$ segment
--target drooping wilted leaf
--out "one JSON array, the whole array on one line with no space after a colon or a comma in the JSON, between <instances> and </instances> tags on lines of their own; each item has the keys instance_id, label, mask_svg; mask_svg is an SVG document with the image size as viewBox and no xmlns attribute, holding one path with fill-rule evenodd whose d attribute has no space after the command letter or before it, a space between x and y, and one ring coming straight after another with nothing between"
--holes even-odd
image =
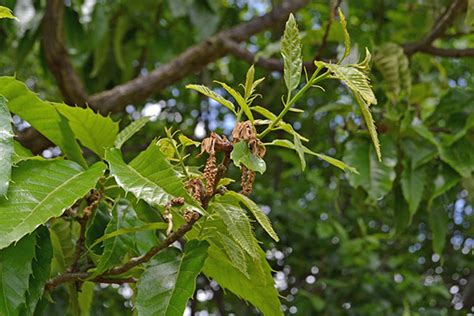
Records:
<instances>
[{"instance_id":1,"label":"drooping wilted leaf","mask_svg":"<svg viewBox=\"0 0 474 316\"><path fill-rule=\"evenodd\" d=\"M95 164L85 171L74 162L63 160L29 160L21 163L12 170L12 182L6 199L0 199L0 249L18 240L25 235L32 232L40 225L45 223L51 218L59 216L78 199L86 195L96 184L99 178L104 173L105 165L102 161Z\"/></svg>"},{"instance_id":2,"label":"drooping wilted leaf","mask_svg":"<svg viewBox=\"0 0 474 316\"><path fill-rule=\"evenodd\" d=\"M11 173L11 166L13 151L13 139L12 120L11 116L7 107L7 100L0 94L0 161L2 162L0 165L0 196L5 195L8 189Z\"/></svg>"},{"instance_id":3,"label":"drooping wilted leaf","mask_svg":"<svg viewBox=\"0 0 474 316\"><path fill-rule=\"evenodd\" d=\"M288 21L286 23L284 34L281 43L281 53L284 63L284 79L289 94L297 88L300 82L302 69L301 42L298 27L293 14L290 14Z\"/></svg>"},{"instance_id":4,"label":"drooping wilted leaf","mask_svg":"<svg viewBox=\"0 0 474 316\"><path fill-rule=\"evenodd\" d=\"M187 302L192 296L195 290L196 284L196 279L202 268L207 257L207 252L209 245L206 241L191 240L186 243L183 255L175 248L168 248L155 256L151 264L146 268L137 285L138 292L136 302L136 308L139 315L148 315L179 316L183 315Z\"/></svg>"}]
</instances>

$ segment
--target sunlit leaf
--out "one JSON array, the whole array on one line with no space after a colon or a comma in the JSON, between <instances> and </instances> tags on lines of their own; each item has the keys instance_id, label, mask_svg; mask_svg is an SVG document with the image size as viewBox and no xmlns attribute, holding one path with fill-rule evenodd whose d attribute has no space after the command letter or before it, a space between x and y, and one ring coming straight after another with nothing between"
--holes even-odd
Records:
<instances>
[{"instance_id":1,"label":"sunlit leaf","mask_svg":"<svg viewBox=\"0 0 474 316\"><path fill-rule=\"evenodd\" d=\"M235 144L231 153L231 158L236 166L240 167L242 164L246 167L251 170L256 171L262 174L266 171L266 164L264 160L251 152L246 141L243 140Z\"/></svg>"},{"instance_id":2,"label":"sunlit leaf","mask_svg":"<svg viewBox=\"0 0 474 316\"><path fill-rule=\"evenodd\" d=\"M289 94L297 88L300 82L302 69L301 42L298 27L293 14L290 14L288 21L286 23L284 34L281 43L281 53L284 63L284 79Z\"/></svg>"},{"instance_id":3,"label":"sunlit leaf","mask_svg":"<svg viewBox=\"0 0 474 316\"><path fill-rule=\"evenodd\" d=\"M13 151L13 140L12 119L9 111L7 107L7 101L4 97L0 95L0 161L2 162L0 165L0 196L5 195L8 189L11 173L11 166Z\"/></svg>"},{"instance_id":4,"label":"sunlit leaf","mask_svg":"<svg viewBox=\"0 0 474 316\"><path fill-rule=\"evenodd\" d=\"M123 146L122 145L134 135L138 132L149 122L150 118L149 116L145 116L131 123L121 131L120 132L116 137L114 142L114 146L119 149Z\"/></svg>"},{"instance_id":5,"label":"sunlit leaf","mask_svg":"<svg viewBox=\"0 0 474 316\"><path fill-rule=\"evenodd\" d=\"M186 88L194 90L206 96L223 105L233 112L235 115L236 113L235 108L233 103L227 100L204 85L189 84L185 86L187 87Z\"/></svg>"}]
</instances>

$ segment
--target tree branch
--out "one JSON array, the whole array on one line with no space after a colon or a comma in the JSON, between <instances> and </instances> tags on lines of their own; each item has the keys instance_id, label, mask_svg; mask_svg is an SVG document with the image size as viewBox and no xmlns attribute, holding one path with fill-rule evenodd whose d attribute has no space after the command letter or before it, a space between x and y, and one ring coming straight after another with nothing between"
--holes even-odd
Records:
<instances>
[{"instance_id":1,"label":"tree branch","mask_svg":"<svg viewBox=\"0 0 474 316\"><path fill-rule=\"evenodd\" d=\"M403 45L406 55L411 55L428 47L438 38L442 36L448 28L454 21L457 15L462 12L465 8L467 4L467 0L454 0L451 4L445 11L436 21L430 32L429 32L420 40L416 42Z\"/></svg>"},{"instance_id":2,"label":"tree branch","mask_svg":"<svg viewBox=\"0 0 474 316\"><path fill-rule=\"evenodd\" d=\"M92 282L111 283L126 283L123 278L116 280L108 277L121 274L126 272L138 265L148 261L159 252L168 247L176 241L183 237L187 232L191 230L193 226L199 219L199 217L190 218L190 221L180 226L176 232L172 232L161 244L152 248L144 255L130 259L127 263L112 269L91 280ZM63 283L80 280L85 280L93 274L89 272L66 272L47 282L46 289L51 290Z\"/></svg>"},{"instance_id":3,"label":"tree branch","mask_svg":"<svg viewBox=\"0 0 474 316\"><path fill-rule=\"evenodd\" d=\"M226 40L231 40L237 42L241 42L256 34L277 24L285 21L290 13L298 10L307 4L309 0L293 0L284 2L281 6L274 8L271 12L229 29L220 32L208 39L189 48L174 59L158 68L147 75L136 78L124 84L119 85L109 90L91 96L90 101L90 106L102 113L118 112L122 111L125 106L131 103L143 102L150 96L164 88L181 80L190 74L197 72L205 68L207 64L211 63L231 52L222 44Z\"/></svg>"},{"instance_id":4,"label":"tree branch","mask_svg":"<svg viewBox=\"0 0 474 316\"><path fill-rule=\"evenodd\" d=\"M66 103L70 104L74 104L82 106L86 104L87 99L87 95L82 81L75 71L69 58L65 44L64 35L64 0L47 0L42 27L42 43L44 54L48 67L54 76Z\"/></svg>"},{"instance_id":5,"label":"tree branch","mask_svg":"<svg viewBox=\"0 0 474 316\"><path fill-rule=\"evenodd\" d=\"M420 52L425 53L436 56L457 58L470 57L474 56L474 50L473 48L463 49L456 49L440 48L432 46L428 46L421 49Z\"/></svg>"}]
</instances>

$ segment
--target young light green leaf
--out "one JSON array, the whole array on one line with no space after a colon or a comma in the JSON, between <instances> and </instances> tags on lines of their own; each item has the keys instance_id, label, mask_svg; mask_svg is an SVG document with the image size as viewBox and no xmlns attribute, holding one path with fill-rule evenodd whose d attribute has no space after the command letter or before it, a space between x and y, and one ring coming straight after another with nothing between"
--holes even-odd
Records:
<instances>
[{"instance_id":1,"label":"young light green leaf","mask_svg":"<svg viewBox=\"0 0 474 316\"><path fill-rule=\"evenodd\" d=\"M149 116L145 116L131 123L121 131L120 131L116 137L114 142L114 146L119 149L121 148L123 144L127 141L134 135L138 132L150 121L150 117Z\"/></svg>"},{"instance_id":2,"label":"young light green leaf","mask_svg":"<svg viewBox=\"0 0 474 316\"><path fill-rule=\"evenodd\" d=\"M176 248L168 248L155 256L155 259L142 275L137 285L137 289L136 308L139 316L157 315L170 316L179 316L183 315L187 302L192 296L195 290L197 277L201 271L206 260L209 243L205 241L191 240L186 243L182 256Z\"/></svg>"},{"instance_id":3,"label":"young light green leaf","mask_svg":"<svg viewBox=\"0 0 474 316\"><path fill-rule=\"evenodd\" d=\"M300 139L297 134L294 134L293 137L294 146L300 160L301 164L302 171L304 171L306 167L306 163L304 155L304 147L302 144Z\"/></svg>"},{"instance_id":4,"label":"young light green leaf","mask_svg":"<svg viewBox=\"0 0 474 316\"><path fill-rule=\"evenodd\" d=\"M2 6L0 6L0 19L1 19L5 18L18 20L12 13L12 12L9 8Z\"/></svg>"},{"instance_id":5,"label":"young light green leaf","mask_svg":"<svg viewBox=\"0 0 474 316\"><path fill-rule=\"evenodd\" d=\"M50 218L60 216L66 208L71 206L76 200L86 195L96 184L99 178L104 173L105 163L99 162L84 171L79 165L71 161L61 160L29 160L21 163L12 171L12 182L8 194L8 199L0 200L0 249L5 247L31 232L38 226L47 222Z\"/></svg>"},{"instance_id":6,"label":"young light green leaf","mask_svg":"<svg viewBox=\"0 0 474 316\"><path fill-rule=\"evenodd\" d=\"M73 107L63 104L55 104L56 108L63 116L67 118L69 124L75 136L80 142L82 145L90 149L100 157L103 157L105 149L113 146L119 129L118 122L114 122L110 117L105 117L95 112L90 108Z\"/></svg>"},{"instance_id":7,"label":"young light green leaf","mask_svg":"<svg viewBox=\"0 0 474 316\"><path fill-rule=\"evenodd\" d=\"M7 100L0 94L0 161L2 162L0 165L0 197L5 195L7 192L10 180L11 172L13 149L13 138L12 119L9 111L7 107Z\"/></svg>"},{"instance_id":8,"label":"young light green leaf","mask_svg":"<svg viewBox=\"0 0 474 316\"><path fill-rule=\"evenodd\" d=\"M370 85L369 79L365 73L353 65L342 66L335 64L329 64L325 63L325 65L329 70L332 74L333 78L339 79L345 84L356 94L360 95L364 102L369 106L372 104L377 104L377 101Z\"/></svg>"},{"instance_id":9,"label":"young light green leaf","mask_svg":"<svg viewBox=\"0 0 474 316\"><path fill-rule=\"evenodd\" d=\"M368 105L362 99L358 94L359 93L355 93L355 98L358 104L363 116L366 126L368 130L377 155L377 159L380 161L382 160L380 144L374 120L371 113Z\"/></svg>"},{"instance_id":10,"label":"young light green leaf","mask_svg":"<svg viewBox=\"0 0 474 316\"><path fill-rule=\"evenodd\" d=\"M236 114L235 108L233 103L227 100L204 85L189 84L185 86L187 89L191 89L201 93L202 94L225 106L235 114Z\"/></svg>"},{"instance_id":11,"label":"young light green leaf","mask_svg":"<svg viewBox=\"0 0 474 316\"><path fill-rule=\"evenodd\" d=\"M250 98L253 93L253 86L255 71L254 65L252 65L248 70L246 75L246 79L244 89L245 91L244 95L244 99L247 100Z\"/></svg>"},{"instance_id":12,"label":"young light green leaf","mask_svg":"<svg viewBox=\"0 0 474 316\"><path fill-rule=\"evenodd\" d=\"M290 14L288 21L286 23L284 34L281 43L281 54L283 58L284 62L284 78L287 89L289 95L297 88L300 82L302 69L301 44L298 27L293 14Z\"/></svg>"},{"instance_id":13,"label":"young light green leaf","mask_svg":"<svg viewBox=\"0 0 474 316\"><path fill-rule=\"evenodd\" d=\"M260 114L264 117L272 122L276 120L277 116L267 109L261 106L255 106L251 107L251 110Z\"/></svg>"},{"instance_id":14,"label":"young light green leaf","mask_svg":"<svg viewBox=\"0 0 474 316\"><path fill-rule=\"evenodd\" d=\"M13 77L0 77L0 92L8 101L8 107L11 112L19 116L26 121L33 127L55 144L59 146L69 159L73 160L85 167L86 163L84 159L80 148L66 119L58 113L54 105L48 102L41 100L36 94L29 90L27 86Z\"/></svg>"},{"instance_id":15,"label":"young light green leaf","mask_svg":"<svg viewBox=\"0 0 474 316\"><path fill-rule=\"evenodd\" d=\"M315 156L344 171L349 171L358 174L357 169L350 166L342 161L324 154L317 153L304 146L303 145L304 153ZM265 143L266 146L278 146L290 149L296 150L294 144L288 140L281 139L277 139L269 143Z\"/></svg>"},{"instance_id":16,"label":"young light green leaf","mask_svg":"<svg viewBox=\"0 0 474 316\"><path fill-rule=\"evenodd\" d=\"M237 167L241 167L242 163L246 167L251 170L256 171L262 174L266 171L266 164L264 160L251 152L246 141L243 140L235 144L231 153L231 158Z\"/></svg>"},{"instance_id":17,"label":"young light green leaf","mask_svg":"<svg viewBox=\"0 0 474 316\"><path fill-rule=\"evenodd\" d=\"M350 37L349 33L348 33L346 20L344 16L340 7L338 7L338 12L340 20L340 23L343 31L344 37L344 43L345 49L343 55L339 61L337 62L339 63L341 62L349 55L351 46Z\"/></svg>"},{"instance_id":18,"label":"young light green leaf","mask_svg":"<svg viewBox=\"0 0 474 316\"><path fill-rule=\"evenodd\" d=\"M225 83L224 82L214 81L215 82L219 84L232 96L250 121L253 122L254 119L251 111L249 106L244 98L240 93L229 86Z\"/></svg>"},{"instance_id":19,"label":"young light green leaf","mask_svg":"<svg viewBox=\"0 0 474 316\"><path fill-rule=\"evenodd\" d=\"M193 146L197 147L200 146L200 142L195 141L193 140L181 133L182 134L179 134L178 138L180 142L184 147Z\"/></svg>"},{"instance_id":20,"label":"young light green leaf","mask_svg":"<svg viewBox=\"0 0 474 316\"><path fill-rule=\"evenodd\" d=\"M277 242L279 241L278 235L276 233L273 229L272 225L269 219L258 205L250 199L244 195L231 191L230 191L225 194L231 196L240 202L244 204L247 209L250 210L258 222L267 233Z\"/></svg>"},{"instance_id":21,"label":"young light green leaf","mask_svg":"<svg viewBox=\"0 0 474 316\"><path fill-rule=\"evenodd\" d=\"M87 282L87 281L82 284L81 289L81 290L78 294L78 300L80 312L80 316L90 316L91 314L91 309L94 297L94 294L95 282Z\"/></svg>"}]
</instances>

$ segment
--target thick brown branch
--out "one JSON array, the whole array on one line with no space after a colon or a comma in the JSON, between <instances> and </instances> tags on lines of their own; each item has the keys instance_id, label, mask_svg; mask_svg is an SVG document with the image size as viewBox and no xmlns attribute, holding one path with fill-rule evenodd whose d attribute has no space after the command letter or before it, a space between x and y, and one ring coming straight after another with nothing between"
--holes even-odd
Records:
<instances>
[{"instance_id":1,"label":"thick brown branch","mask_svg":"<svg viewBox=\"0 0 474 316\"><path fill-rule=\"evenodd\" d=\"M428 46L430 47L425 47L420 50L420 52L425 53L436 56L445 57L457 58L470 57L474 56L474 50L473 48L463 49L457 49L439 48L432 46Z\"/></svg>"},{"instance_id":2,"label":"thick brown branch","mask_svg":"<svg viewBox=\"0 0 474 316\"><path fill-rule=\"evenodd\" d=\"M431 30L420 40L416 42L404 45L404 50L407 55L411 55L428 47L438 38L442 36L448 28L453 23L456 16L464 10L467 4L467 0L454 0L451 4L445 11L437 20Z\"/></svg>"},{"instance_id":3,"label":"thick brown branch","mask_svg":"<svg viewBox=\"0 0 474 316\"><path fill-rule=\"evenodd\" d=\"M109 276L118 275L126 272L140 264L147 262L155 255L175 242L184 236L187 232L191 230L194 224L200 217L192 217L189 222L186 223L179 227L177 231L172 233L159 245L152 248L144 255L130 259L128 262L120 266L114 268L91 280L92 282L113 283L120 283L120 280L109 278ZM93 275L89 272L66 272L50 280L46 285L46 289L53 289L63 283L86 279Z\"/></svg>"},{"instance_id":4,"label":"thick brown branch","mask_svg":"<svg viewBox=\"0 0 474 316\"><path fill-rule=\"evenodd\" d=\"M47 0L43 21L42 45L44 50L46 61L50 70L54 76L66 103L70 104L85 105L87 100L87 95L83 84L80 78L75 71L69 58L65 44L64 35L64 0Z\"/></svg>"},{"instance_id":5,"label":"thick brown branch","mask_svg":"<svg viewBox=\"0 0 474 316\"><path fill-rule=\"evenodd\" d=\"M203 42L196 44L185 51L168 63L161 66L147 75L132 80L124 84L117 86L110 90L101 92L90 97L90 105L102 113L116 112L120 111L127 105L131 103L142 102L155 93L168 86L179 81L190 74L197 72L205 68L207 64L211 63L229 53L228 49L223 44L224 40L228 39L238 42L244 41L253 35L271 27L276 24L284 22L287 18L290 12L294 12L308 4L308 0L293 0L284 2L281 6L277 7L267 14L227 30L221 32Z\"/></svg>"}]
</instances>

